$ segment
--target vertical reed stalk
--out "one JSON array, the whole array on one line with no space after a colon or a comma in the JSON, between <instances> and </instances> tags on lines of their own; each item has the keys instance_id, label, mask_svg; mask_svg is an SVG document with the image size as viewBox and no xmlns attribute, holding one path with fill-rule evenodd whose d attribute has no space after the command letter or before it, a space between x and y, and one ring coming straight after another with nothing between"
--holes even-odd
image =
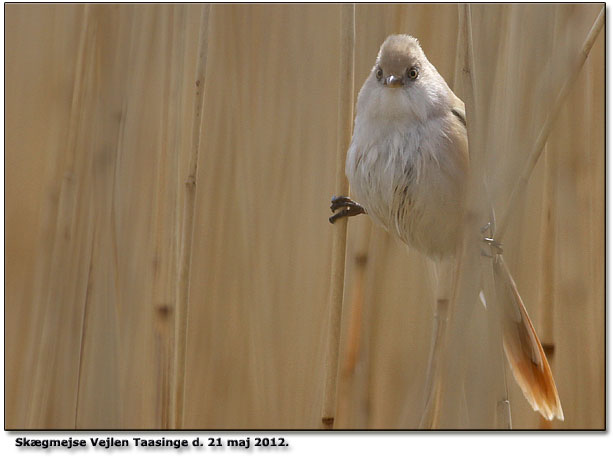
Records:
<instances>
[{"instance_id":1,"label":"vertical reed stalk","mask_svg":"<svg viewBox=\"0 0 613 457\"><path fill-rule=\"evenodd\" d=\"M550 359L554 351L553 330L554 300L555 290L555 240L556 232L555 228L556 212L555 202L556 196L556 174L555 156L549 152L546 156L542 219L541 242L542 249L541 266L540 308L541 312L540 321L540 335L543 348Z\"/></svg>"},{"instance_id":2,"label":"vertical reed stalk","mask_svg":"<svg viewBox=\"0 0 613 457\"><path fill-rule=\"evenodd\" d=\"M347 339L347 349L345 361L343 368L343 376L347 377L351 376L355 369L360 349L360 340L363 317L365 277L368 258L367 251L361 250L356 254L354 262L356 279L355 282L355 288L352 292L352 298L351 315ZM368 237L365 237L366 242L368 245Z\"/></svg>"},{"instance_id":3,"label":"vertical reed stalk","mask_svg":"<svg viewBox=\"0 0 613 457\"><path fill-rule=\"evenodd\" d=\"M476 80L470 5L461 5L459 18L458 83L462 87L465 101L470 159L469 179L467 185L463 226L463 241L457 253L455 265L449 267L447 274L441 275L440 280L453 282L451 294L443 289L444 283L439 284L432 356L430 360L427 403L420 426L424 428L488 427L499 426L510 426L510 420L503 363L500 324L500 313L494 299L490 298L484 332L489 342L488 348L483 349L469 331L482 281L482 274L478 227L488 216L487 194L482 183L485 170L486 155L484 123L478 120L484 119L487 106ZM475 383L486 387L480 391L480 406L475 409L475 403L467 401L466 381L468 359L480 356L477 360L479 367L487 367L476 373ZM491 283L485 292L492 290Z\"/></svg>"},{"instance_id":4,"label":"vertical reed stalk","mask_svg":"<svg viewBox=\"0 0 613 457\"><path fill-rule=\"evenodd\" d=\"M324 428L333 429L335 414L340 338L344 285L347 224L347 218L343 218L334 223L333 234L330 293L329 305L330 309L324 397L322 415L322 423ZM338 135L337 146L335 195L349 195L349 185L344 172L346 156L346 152L350 143L353 117L355 34L355 4L345 4L341 6L340 74L338 120Z\"/></svg>"},{"instance_id":5,"label":"vertical reed stalk","mask_svg":"<svg viewBox=\"0 0 613 457\"><path fill-rule=\"evenodd\" d=\"M516 211L519 201L521 201L526 190L528 181L535 166L539 159L560 111L571 89L572 89L598 35L604 25L605 13L605 8L603 7L592 26L574 63L567 71L567 77L562 86L548 114L525 164L523 171L516 182L510 197L500 224L496 233L496 241L502 242L510 221Z\"/></svg>"},{"instance_id":6,"label":"vertical reed stalk","mask_svg":"<svg viewBox=\"0 0 613 457\"><path fill-rule=\"evenodd\" d=\"M555 251L556 215L557 165L558 161L557 156L550 151L551 145L547 143L544 147L545 161L545 171L544 175L540 245L542 249L541 254L541 273L539 293L539 309L540 313L539 320L540 325L539 332L542 345L549 362L551 364L554 351L553 330L553 323L555 284ZM553 35L553 45L555 46L559 39L559 31L561 27L560 12L556 10ZM551 422L542 420L541 426Z\"/></svg>"},{"instance_id":7,"label":"vertical reed stalk","mask_svg":"<svg viewBox=\"0 0 613 457\"><path fill-rule=\"evenodd\" d=\"M46 311L45 302L50 280L59 209L65 203L61 200L67 157L69 148L74 148L77 133L72 130L78 125L80 109L79 103L82 103L83 70L85 55L87 51L86 43L89 24L88 16L89 5L82 6L76 63L74 70L74 79L67 144L57 148L59 153L51 163L51 169L45 181L52 183L47 202L41 209L41 224L38 243L36 268L33 274L32 323L28 331L29 336L25 338L27 346L24 352L26 359L23 363L30 369L22 371L20 383L24 391L29 393L35 391L33 382L37 375L30 375L40 369L39 356L40 340ZM20 411L24 419L21 423L29 424L31 412L26 407Z\"/></svg>"},{"instance_id":8,"label":"vertical reed stalk","mask_svg":"<svg viewBox=\"0 0 613 457\"><path fill-rule=\"evenodd\" d=\"M187 326L193 229L195 206L198 159L202 143L202 123L205 88L205 82L208 42L210 5L206 4L202 8L198 49L198 61L195 79L195 87L191 151L186 179L184 183L184 202L182 218L181 248L179 262L179 274L177 279L175 331L174 370L174 395L172 417L172 427L176 429L182 428L184 417L185 375L187 335Z\"/></svg>"},{"instance_id":9,"label":"vertical reed stalk","mask_svg":"<svg viewBox=\"0 0 613 457\"><path fill-rule=\"evenodd\" d=\"M484 256L481 263L483 292L486 299L487 309L487 336L488 346L486 355L488 359L481 365L489 367L482 375L482 385L490 386L494 397L487 400L495 400L496 404L493 416L486 416L488 422L484 426L492 424L492 428L503 429L512 429L512 423L510 402L508 398L508 387L506 375L506 357L504 351L502 337L503 333L502 322L502 305L498 300L495 288L492 261ZM486 409L490 404L486 404ZM494 421L490 422L493 417Z\"/></svg>"},{"instance_id":10,"label":"vertical reed stalk","mask_svg":"<svg viewBox=\"0 0 613 457\"><path fill-rule=\"evenodd\" d=\"M342 428L350 428L356 426L355 416L351 400L351 396L360 380L356 378L356 370L358 362L364 354L363 335L365 292L369 260L368 255L368 249L370 242L371 224L368 224L361 235L354 259L353 282L351 293L349 325L347 333L347 341L344 361L340 373L341 377L339 383L338 394L337 425L340 417L343 422Z\"/></svg>"},{"instance_id":11,"label":"vertical reed stalk","mask_svg":"<svg viewBox=\"0 0 613 457\"><path fill-rule=\"evenodd\" d=\"M547 145L545 151L545 170L543 202L541 238L540 242L542 247L541 262L541 270L539 306L540 313L539 320L539 333L543 349L551 366L553 366L554 351L555 347L553 335L555 284L555 246L556 224L556 183L557 172L555 155L551 151L547 152ZM551 428L551 422L541 418L541 428Z\"/></svg>"},{"instance_id":12,"label":"vertical reed stalk","mask_svg":"<svg viewBox=\"0 0 613 457\"><path fill-rule=\"evenodd\" d=\"M485 119L492 102L486 98L484 89L477 82L471 8L470 5L462 5L463 17L462 21L466 42L461 59L462 65L461 75L466 111L468 140L470 155L470 170L465 209L463 250L458 259L456 281L454 287L452 308L457 315L449 349L462 353L462 348L468 353L477 353L476 347L479 343L472 339L473 348L464 343L467 338L462 335L470 325L470 310L475 307L480 289L485 293L487 308L484 323L485 327L484 332L488 345L478 361L479 367L488 367L478 374L473 384L482 386L481 406L477 409L470 407L469 426L477 426L481 428L511 428L511 418L505 370L505 360L502 342L502 312L494 290L492 262L481 254L481 235L473 236L477 228L487 219L495 230L495 219L484 180L486 172L487 155L486 137L487 133ZM459 376L454 376L452 371L451 379L463 379ZM447 366L459 365L455 363ZM448 356L453 357L449 351Z\"/></svg>"},{"instance_id":13,"label":"vertical reed stalk","mask_svg":"<svg viewBox=\"0 0 613 457\"><path fill-rule=\"evenodd\" d=\"M443 337L446 333L446 328L448 319L449 303L451 299L451 293L450 286L453 280L453 266L450 262L443 265L434 265L437 291L433 317L433 324L431 340L431 346L426 377L424 397L424 409L418 428L426 429L434 427L433 419L438 415L439 402L438 387L441 354L443 345ZM457 94L458 86L462 83L466 40L465 18L461 8L458 9L458 33L456 42L455 71L453 89Z\"/></svg>"},{"instance_id":14,"label":"vertical reed stalk","mask_svg":"<svg viewBox=\"0 0 613 457\"><path fill-rule=\"evenodd\" d=\"M472 309L477 299L479 283L479 249L475 247L478 240L473 236L475 229L482 220L483 208L480 182L483 175L485 152L483 145L483 126L478 123L483 114L479 104L475 71L471 5L460 5L460 25L464 46L460 47L461 55L460 60L461 66L460 83L463 88L470 155L470 165L464 206L465 210L463 221L463 239L456 256L456 261L449 312L449 321L445 338L442 369L438 371L440 387L440 402L444 403L444 410L439 408L433 422L439 427L445 428L463 426L458 423L465 397L464 387L466 360L469 336L465 331L469 326Z\"/></svg>"},{"instance_id":15,"label":"vertical reed stalk","mask_svg":"<svg viewBox=\"0 0 613 457\"><path fill-rule=\"evenodd\" d=\"M451 317L457 318L453 312L454 301L449 285L453 283L457 288L458 272L462 258L455 265L451 264L440 265L437 277L438 281L431 354L430 354L425 394L426 404L420 424L420 428L436 428L440 426L441 407L443 382L445 368L443 364L444 352L448 350L448 341L449 337L448 322ZM469 126L474 125L475 92L472 38L470 16L470 7L466 5L459 5L459 15L456 63L456 77L455 86L461 85L464 89L464 99L466 107L466 117L472 121Z\"/></svg>"},{"instance_id":16,"label":"vertical reed stalk","mask_svg":"<svg viewBox=\"0 0 613 457\"><path fill-rule=\"evenodd\" d=\"M433 319L433 327L431 341L431 346L426 377L424 398L425 400L424 411L421 418L419 428L424 429L434 428L435 424L435 419L438 415L439 405L440 363L444 337L446 333L448 318L449 304L451 297L449 286L453 280L453 263L449 262L445 262L444 264L436 266L436 279L437 291Z\"/></svg>"},{"instance_id":17,"label":"vertical reed stalk","mask_svg":"<svg viewBox=\"0 0 613 457\"><path fill-rule=\"evenodd\" d=\"M55 342L53 333L57 328L51 329L50 314L58 296L61 296L62 281L56 280L55 275L62 276L62 272L66 272L64 265L69 254L71 230L75 215L75 164L78 140L87 107L87 92L92 62L94 33L89 5L84 5L71 101L69 125L66 145L56 170L62 170L63 174L56 175L61 181L55 217L55 226L53 230L52 245L50 251L48 275L45 283L46 289L41 291L38 303L34 305L39 311L42 318L35 339L36 351L34 357L32 393L27 419L27 428L43 428L52 424L45 422L45 409L48 405L50 370L54 365L54 355L49 348L51 340ZM75 392L75 418L78 392Z\"/></svg>"},{"instance_id":18,"label":"vertical reed stalk","mask_svg":"<svg viewBox=\"0 0 613 457\"><path fill-rule=\"evenodd\" d=\"M160 146L157 164L157 192L155 196L154 212L155 230L153 265L153 304L155 315L156 364L158 376L156 390L158 397L156 412L156 423L163 429L171 428L172 404L173 351L174 319L172 311L176 295L177 239L179 235L177 220L178 188L177 184L180 149L180 134L183 106L183 89L186 31L186 15L185 6L171 6L167 7L166 37L164 37L166 57L170 63L165 70L163 98L163 108L160 125Z\"/></svg>"}]
</instances>

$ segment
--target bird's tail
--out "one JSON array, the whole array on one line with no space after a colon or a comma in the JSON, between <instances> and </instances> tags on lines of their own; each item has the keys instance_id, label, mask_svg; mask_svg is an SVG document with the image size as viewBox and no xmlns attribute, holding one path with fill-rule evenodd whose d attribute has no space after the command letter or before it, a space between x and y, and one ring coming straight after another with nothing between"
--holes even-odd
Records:
<instances>
[{"instance_id":1,"label":"bird's tail","mask_svg":"<svg viewBox=\"0 0 613 457\"><path fill-rule=\"evenodd\" d=\"M504 349L515 379L524 395L535 411L539 412L548 420L558 419L564 421L564 416L553 376L541 344L531 322L513 279L502 257L497 254L494 264L494 274L496 293L503 310L503 316L502 320Z\"/></svg>"}]
</instances>

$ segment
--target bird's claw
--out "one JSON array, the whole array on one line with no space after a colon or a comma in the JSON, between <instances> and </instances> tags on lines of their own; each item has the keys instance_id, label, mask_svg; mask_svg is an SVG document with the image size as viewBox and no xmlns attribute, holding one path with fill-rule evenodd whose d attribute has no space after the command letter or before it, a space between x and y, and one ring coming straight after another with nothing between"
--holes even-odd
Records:
<instances>
[{"instance_id":1,"label":"bird's claw","mask_svg":"<svg viewBox=\"0 0 613 457\"><path fill-rule=\"evenodd\" d=\"M333 196L331 202L330 210L335 214L329 218L329 222L333 224L337 220L344 217L349 217L358 215L366 213L366 211L361 205L356 202L345 196ZM336 211L340 209L337 213Z\"/></svg>"},{"instance_id":2,"label":"bird's claw","mask_svg":"<svg viewBox=\"0 0 613 457\"><path fill-rule=\"evenodd\" d=\"M482 241L489 245L491 249L494 254L501 254L503 253L502 244L494 240L493 238L489 237L484 237Z\"/></svg>"},{"instance_id":3,"label":"bird's claw","mask_svg":"<svg viewBox=\"0 0 613 457\"><path fill-rule=\"evenodd\" d=\"M494 257L494 255L503 254L502 244L496 241L493 234L494 228L494 224L491 222L489 222L480 229L482 235L488 234L483 238L483 242L487 244L490 248L491 254L486 252L482 250L482 255L489 257Z\"/></svg>"},{"instance_id":4,"label":"bird's claw","mask_svg":"<svg viewBox=\"0 0 613 457\"><path fill-rule=\"evenodd\" d=\"M344 196L333 196L331 200L331 204L330 208L332 212L334 212L339 209L345 207L350 206L359 205L348 197Z\"/></svg>"}]
</instances>

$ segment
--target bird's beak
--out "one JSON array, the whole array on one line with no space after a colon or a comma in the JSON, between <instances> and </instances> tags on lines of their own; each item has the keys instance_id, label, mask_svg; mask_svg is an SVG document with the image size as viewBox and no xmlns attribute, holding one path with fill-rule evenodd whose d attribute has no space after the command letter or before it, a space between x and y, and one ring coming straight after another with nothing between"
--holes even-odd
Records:
<instances>
[{"instance_id":1,"label":"bird's beak","mask_svg":"<svg viewBox=\"0 0 613 457\"><path fill-rule=\"evenodd\" d=\"M395 88L402 87L403 85L403 79L399 77L393 76L395 75L389 75L385 80L385 85L388 87Z\"/></svg>"}]
</instances>

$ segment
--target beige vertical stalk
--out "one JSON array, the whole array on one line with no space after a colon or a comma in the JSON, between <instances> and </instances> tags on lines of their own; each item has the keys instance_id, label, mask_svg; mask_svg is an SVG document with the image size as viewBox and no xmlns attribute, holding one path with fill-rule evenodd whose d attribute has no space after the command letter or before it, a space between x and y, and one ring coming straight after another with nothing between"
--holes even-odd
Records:
<instances>
[{"instance_id":1,"label":"beige vertical stalk","mask_svg":"<svg viewBox=\"0 0 613 457\"><path fill-rule=\"evenodd\" d=\"M581 70L600 31L604 27L605 11L604 7L600 12L591 28L577 57L572 67L568 69L566 79L562 85L551 109L547 116L522 172L513 189L500 224L497 229L496 234L496 241L502 242L510 221L513 216L516 212L517 204L521 201L527 187L527 184L532 172L538 161L560 111Z\"/></svg>"},{"instance_id":2,"label":"beige vertical stalk","mask_svg":"<svg viewBox=\"0 0 613 457\"><path fill-rule=\"evenodd\" d=\"M461 66L460 83L463 88L466 113L468 140L470 155L470 166L463 223L463 242L457 254L449 313L449 321L446 335L441 374L440 400L444 407L439 410L434 422L436 426L444 428L469 426L473 423L463 424L459 418L464 416L462 409L466 407L467 400L464 383L466 375L467 354L473 353L470 345L473 341L468 331L473 309L476 305L481 280L480 269L480 251L477 245L480 241L474 229L485 219L484 195L481 183L485 167L485 134L483 98L477 80L473 42L473 33L471 5L460 5L460 26L464 44L460 49L460 62ZM484 395L480 402L488 409L489 398ZM492 423L488 419L484 423Z\"/></svg>"},{"instance_id":3,"label":"beige vertical stalk","mask_svg":"<svg viewBox=\"0 0 613 457\"><path fill-rule=\"evenodd\" d=\"M336 421L342 428L351 428L356 426L353 409L354 405L351 400L351 394L355 391L356 387L366 376L356 377L356 370L359 360L365 355L364 344L364 331L363 326L364 320L365 291L368 275L369 258L368 254L371 237L371 224L366 224L365 229L358 235L359 239L353 261L353 280L349 302L349 322L346 341L346 349L344 355L344 360L339 367L339 382Z\"/></svg>"},{"instance_id":4,"label":"beige vertical stalk","mask_svg":"<svg viewBox=\"0 0 613 457\"><path fill-rule=\"evenodd\" d=\"M443 345L443 340L446 333L449 309L449 303L451 299L451 284L453 280L454 263L450 262L434 266L436 282L436 301L434 306L433 325L430 352L426 377L424 396L424 409L418 428L427 429L435 427L435 419L438 415L440 396L440 363ZM457 92L459 85L463 83L464 74L463 70L466 63L467 32L465 15L462 5L458 10L458 34L456 43L455 70L453 90Z\"/></svg>"},{"instance_id":5,"label":"beige vertical stalk","mask_svg":"<svg viewBox=\"0 0 613 457\"><path fill-rule=\"evenodd\" d=\"M350 321L347 338L347 349L342 370L344 376L349 377L354 372L360 350L360 338L363 321L364 294L368 257L368 248L370 240L370 232L371 226L369 225L365 230L360 240L359 248L354 258L355 280L355 286L352 292Z\"/></svg>"},{"instance_id":6,"label":"beige vertical stalk","mask_svg":"<svg viewBox=\"0 0 613 457\"><path fill-rule=\"evenodd\" d=\"M329 304L330 309L328 343L327 349L325 386L322 415L322 423L325 428L333 428L335 415L340 336L344 287L346 240L347 228L347 219L343 218L334 223L333 232L332 259ZM338 130L335 195L348 195L349 187L344 171L345 166L346 152L350 143L353 117L355 39L355 5L350 3L341 5L340 75L338 117Z\"/></svg>"},{"instance_id":7,"label":"beige vertical stalk","mask_svg":"<svg viewBox=\"0 0 613 457\"><path fill-rule=\"evenodd\" d=\"M172 427L176 429L182 428L184 415L185 381L187 335L190 275L194 214L195 210L196 182L198 158L202 142L202 124L205 88L205 80L208 46L209 21L210 5L206 4L202 8L198 49L198 62L196 68L191 151L187 174L184 184L184 202L182 218L182 229L176 295L175 338L173 390L174 394L171 421Z\"/></svg>"},{"instance_id":8,"label":"beige vertical stalk","mask_svg":"<svg viewBox=\"0 0 613 457\"><path fill-rule=\"evenodd\" d=\"M553 339L553 324L555 284L555 249L557 169L558 160L554 151L549 150L552 145L544 145L545 169L543 187L543 192L540 245L542 249L541 254L541 274L539 292L539 307L540 313L538 320L540 324L539 333L542 345L549 362L551 365L554 350ZM560 11L556 10L553 40L554 46L559 39L560 19ZM541 419L541 428L546 428L550 422Z\"/></svg>"},{"instance_id":9,"label":"beige vertical stalk","mask_svg":"<svg viewBox=\"0 0 613 457\"><path fill-rule=\"evenodd\" d=\"M443 263L445 264L435 266L436 270L435 276L437 284L433 320L433 325L429 358L426 379L424 397L425 404L419 426L422 429L435 428L435 419L438 415L440 395L440 363L443 345L444 336L446 333L451 295L451 291L450 286L453 279L453 272L454 264L449 261Z\"/></svg>"},{"instance_id":10,"label":"beige vertical stalk","mask_svg":"<svg viewBox=\"0 0 613 457\"><path fill-rule=\"evenodd\" d=\"M455 307L458 301L457 297L453 297L454 290L449 289L452 282L457 293L460 273L469 273L459 271L462 264L470 268L462 254L458 251L459 258L458 262L440 265L437 272L437 279L438 283L435 310L432 344L426 381L425 407L420 424L420 428L441 428L441 412L445 379L449 367L445 366L445 354L450 351L449 342L450 335L449 322L452 318L456 322L459 318L458 313ZM470 6L460 4L459 9L458 36L456 62L456 78L455 85L463 87L469 129L475 125L475 93L472 32L470 17ZM455 378L455 391L452 396L458 401L462 400L463 396L460 379ZM465 224L469 226L468 217L476 218L473 208L467 208L467 214ZM474 138L469 135L469 145L474 146ZM447 389L446 400L449 406L450 400L449 389ZM471 160L471 171L474 171L475 161ZM470 194L466 202L470 202ZM453 326L459 326L454 321Z\"/></svg>"},{"instance_id":11,"label":"beige vertical stalk","mask_svg":"<svg viewBox=\"0 0 613 457\"><path fill-rule=\"evenodd\" d=\"M156 349L157 380L156 425L167 430L171 425L172 408L173 344L174 324L172 310L176 292L177 267L179 226L176 222L180 213L177 207L179 190L177 185L180 150L180 132L183 109L183 90L186 32L186 6L167 5L165 9L166 25L164 30L165 58L171 63L165 68L164 87L162 98L163 108L160 126L160 147L157 162L157 191L155 195L154 213L155 229L153 265L153 304L155 312L154 330Z\"/></svg>"},{"instance_id":12,"label":"beige vertical stalk","mask_svg":"<svg viewBox=\"0 0 613 457\"><path fill-rule=\"evenodd\" d=\"M541 286L539 300L541 313L540 320L541 324L539 333L547 358L551 358L553 351L553 305L555 290L555 231L556 209L555 205L556 193L556 177L555 154L547 153L545 159L545 180L543 192L543 209L541 237L541 244L543 251L541 258Z\"/></svg>"},{"instance_id":13,"label":"beige vertical stalk","mask_svg":"<svg viewBox=\"0 0 613 457\"><path fill-rule=\"evenodd\" d=\"M56 343L59 324L56 320L51 318L53 307L63 305L67 307L59 297L63 295L62 281L54 280L52 273L66 281L70 265L70 254L72 228L74 224L76 202L75 163L78 157L78 140L85 121L88 107L88 91L92 82L93 45L95 37L95 31L91 19L91 7L87 4L83 9L71 103L68 133L65 150L58 161L57 171L62 170L63 176L58 174L54 177L61 179L57 204L51 209L56 211L53 231L48 270L49 277L35 306L42 316L34 342L35 350L32 383L32 396L26 421L28 428L60 427L60 421L55 417L55 422L48 417L49 399L52 395L51 374L56 364L54 349L51 345ZM76 424L77 393L75 391L74 402L74 419ZM70 407L64 404L65 410Z\"/></svg>"},{"instance_id":14,"label":"beige vertical stalk","mask_svg":"<svg viewBox=\"0 0 613 457\"><path fill-rule=\"evenodd\" d=\"M480 237L475 228L488 218L488 203L482 182L485 171L486 155L486 125L483 121L487 112L487 101L477 81L472 35L473 31L470 5L461 5L459 10L458 83L462 88L466 108L468 139L470 154L470 168L463 225L463 242L458 251L455 264L446 273L441 275L440 280L454 282L450 292L440 288L437 298L437 317L428 380L428 401L420 426L424 428L469 428L510 427L510 417L507 398L500 327L500 315L492 297L488 302L488 311L483 319L476 314L478 296L482 283L484 260L480 254ZM479 322L479 333L484 333L489 343L485 349L469 329ZM477 362L482 369L467 382L470 373L466 365ZM486 295L492 296L491 287L485 287ZM484 387L480 389L473 389L476 384ZM479 397L477 401L474 396L476 392Z\"/></svg>"},{"instance_id":15,"label":"beige vertical stalk","mask_svg":"<svg viewBox=\"0 0 613 457\"><path fill-rule=\"evenodd\" d=\"M556 223L556 196L557 172L555 153L546 149L545 162L545 178L543 196L543 205L541 239L542 252L541 257L541 271L539 305L540 314L539 319L540 324L539 333L542 345L550 365L553 366L554 347L554 319L555 275L555 245ZM541 418L541 428L551 428L551 422Z\"/></svg>"},{"instance_id":16,"label":"beige vertical stalk","mask_svg":"<svg viewBox=\"0 0 613 457\"><path fill-rule=\"evenodd\" d=\"M481 235L473 236L475 229L488 219L495 230L495 223L487 190L484 185L484 178L486 174L488 125L485 121L492 109L492 101L487 98L485 88L479 84L474 50L471 5L461 5L461 24L466 42L461 54L461 83L464 88L464 100L466 104L467 130L470 154L470 170L465 209L463 250L458 259L453 295L452 308L455 314L455 320L448 342L446 368L450 370L445 373L448 386L456 380L461 379L464 372L463 361L456 362L463 354L477 354L480 345L479 341L464 335L473 319L479 320L477 316L471 317L471 312L477 305L477 295L480 291L486 296L487 309L481 328L488 344L477 361L482 370L470 381L473 386L481 386L478 402L474 397L476 391L472 392L468 427L511 429L511 418L505 369L505 360L502 343L501 312L494 289L492 262L481 254ZM499 28L496 35L491 38L501 43L504 32ZM451 418L455 412L451 409Z\"/></svg>"}]
</instances>

